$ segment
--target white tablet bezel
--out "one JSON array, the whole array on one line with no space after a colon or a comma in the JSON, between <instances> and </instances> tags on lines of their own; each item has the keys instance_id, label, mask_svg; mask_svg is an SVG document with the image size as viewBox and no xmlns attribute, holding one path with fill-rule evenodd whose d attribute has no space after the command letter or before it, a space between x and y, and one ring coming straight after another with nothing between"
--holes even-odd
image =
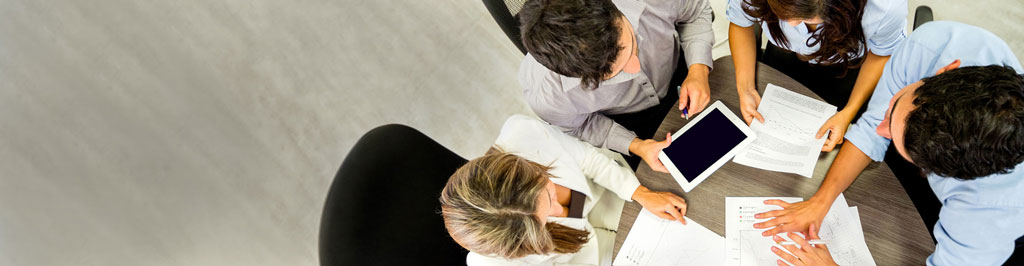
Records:
<instances>
[{"instance_id":1,"label":"white tablet bezel","mask_svg":"<svg viewBox=\"0 0 1024 266\"><path fill-rule=\"evenodd\" d=\"M743 120L738 117L720 101L716 101L679 130L672 135L672 143L676 142L679 137L690 128L698 123L712 110L717 109L739 129L747 137L706 169L690 182L685 178L667 155L663 151L659 152L659 158L685 192L689 192L697 185L703 181L733 157L740 151L747 147L757 137L754 133Z\"/></svg>"}]
</instances>

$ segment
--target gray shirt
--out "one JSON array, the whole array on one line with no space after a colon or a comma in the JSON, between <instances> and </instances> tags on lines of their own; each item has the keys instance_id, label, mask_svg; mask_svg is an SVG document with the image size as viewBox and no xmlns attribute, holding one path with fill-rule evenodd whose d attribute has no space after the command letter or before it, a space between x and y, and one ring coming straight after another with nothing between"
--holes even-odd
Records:
<instances>
[{"instance_id":1,"label":"gray shirt","mask_svg":"<svg viewBox=\"0 0 1024 266\"><path fill-rule=\"evenodd\" d=\"M712 67L711 49L714 41L712 27L712 10L707 0L612 0L632 25L637 36L641 72L630 79L612 79L601 82L595 90L581 88L580 79L560 75L544 67L529 54L522 61L519 73L519 80L524 89L524 95L528 104L539 117L569 134L598 147L608 148L627 155L630 142L638 136L604 115L637 112L659 104L659 100L678 84L668 84L676 68L681 47L688 65L701 64Z\"/></svg>"}]
</instances>

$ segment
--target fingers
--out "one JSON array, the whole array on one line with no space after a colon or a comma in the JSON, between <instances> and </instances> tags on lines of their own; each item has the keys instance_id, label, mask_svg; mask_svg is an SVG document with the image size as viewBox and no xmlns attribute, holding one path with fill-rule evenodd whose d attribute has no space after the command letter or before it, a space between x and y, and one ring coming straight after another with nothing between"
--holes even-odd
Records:
<instances>
[{"instance_id":1,"label":"fingers","mask_svg":"<svg viewBox=\"0 0 1024 266\"><path fill-rule=\"evenodd\" d=\"M685 110L689 103L689 96L687 91L690 90L686 87L683 87L679 92L679 109L680 111Z\"/></svg>"},{"instance_id":2,"label":"fingers","mask_svg":"<svg viewBox=\"0 0 1024 266\"><path fill-rule=\"evenodd\" d=\"M814 223L811 223L811 224L808 231L808 239L816 240L820 240L818 233L819 226ZM820 245L817 246L824 246L824 244Z\"/></svg>"},{"instance_id":3,"label":"fingers","mask_svg":"<svg viewBox=\"0 0 1024 266\"><path fill-rule=\"evenodd\" d=\"M664 212L666 212L670 215L676 220L681 222L681 223L685 224L685 221L682 214L674 206L670 204L667 204L663 207L665 208Z\"/></svg>"},{"instance_id":4,"label":"fingers","mask_svg":"<svg viewBox=\"0 0 1024 266\"><path fill-rule=\"evenodd\" d=\"M795 265L802 265L802 263L795 257L794 256L787 253L778 248L779 247L772 246L771 248L773 253L774 253L778 256L783 260L787 262L791 263ZM781 261L779 261L780 265L784 265L786 264L781 264Z\"/></svg>"},{"instance_id":5,"label":"fingers","mask_svg":"<svg viewBox=\"0 0 1024 266\"><path fill-rule=\"evenodd\" d=\"M774 227L782 223L780 219L776 218L775 219L771 219L764 222L756 223L754 225L755 228L765 228Z\"/></svg>"},{"instance_id":6,"label":"fingers","mask_svg":"<svg viewBox=\"0 0 1024 266\"><path fill-rule=\"evenodd\" d=\"M668 199L675 209L677 209L680 215L681 216L685 216L687 208L687 206L684 199L681 198L673 194L669 194ZM685 219L680 220L680 222L685 225L686 223Z\"/></svg>"},{"instance_id":7,"label":"fingers","mask_svg":"<svg viewBox=\"0 0 1024 266\"><path fill-rule=\"evenodd\" d=\"M764 119L762 115L759 112L755 111L754 110L753 115L762 123L764 123Z\"/></svg>"},{"instance_id":8,"label":"fingers","mask_svg":"<svg viewBox=\"0 0 1024 266\"><path fill-rule=\"evenodd\" d=\"M675 220L675 218L671 215L665 212L661 211L654 210L648 209L650 212L661 218L668 220Z\"/></svg>"},{"instance_id":9,"label":"fingers","mask_svg":"<svg viewBox=\"0 0 1024 266\"><path fill-rule=\"evenodd\" d=\"M821 151L825 152L829 152L833 150L836 145L838 141L836 138L839 138L837 134L830 134L829 138L826 141L821 150Z\"/></svg>"},{"instance_id":10,"label":"fingers","mask_svg":"<svg viewBox=\"0 0 1024 266\"><path fill-rule=\"evenodd\" d=\"M752 118L753 120L755 116L751 114L747 111L745 109L741 109L742 116L748 126L751 124Z\"/></svg>"},{"instance_id":11,"label":"fingers","mask_svg":"<svg viewBox=\"0 0 1024 266\"><path fill-rule=\"evenodd\" d=\"M803 237L798 234L791 232L787 234L788 237L793 240L796 244L800 246L800 248L806 251L810 251L811 247L808 243Z\"/></svg>"},{"instance_id":12,"label":"fingers","mask_svg":"<svg viewBox=\"0 0 1024 266\"><path fill-rule=\"evenodd\" d=\"M782 226L776 226L774 227L763 232L762 231L762 236L769 236L778 234L782 232ZM772 220L776 220L778 219L774 219Z\"/></svg>"},{"instance_id":13,"label":"fingers","mask_svg":"<svg viewBox=\"0 0 1024 266\"><path fill-rule=\"evenodd\" d=\"M764 219L777 217L782 215L785 214L785 210L774 210L772 211L771 211L760 213L755 214L755 218L758 219Z\"/></svg>"},{"instance_id":14,"label":"fingers","mask_svg":"<svg viewBox=\"0 0 1024 266\"><path fill-rule=\"evenodd\" d=\"M816 139L819 139L825 135L828 130L832 127L827 121L825 124L820 127L815 136Z\"/></svg>"},{"instance_id":15,"label":"fingers","mask_svg":"<svg viewBox=\"0 0 1024 266\"><path fill-rule=\"evenodd\" d=\"M775 199L769 199L771 200L766 200L765 199L764 204L769 205L775 205L784 208L788 208L791 204L787 202L781 200Z\"/></svg>"}]
</instances>

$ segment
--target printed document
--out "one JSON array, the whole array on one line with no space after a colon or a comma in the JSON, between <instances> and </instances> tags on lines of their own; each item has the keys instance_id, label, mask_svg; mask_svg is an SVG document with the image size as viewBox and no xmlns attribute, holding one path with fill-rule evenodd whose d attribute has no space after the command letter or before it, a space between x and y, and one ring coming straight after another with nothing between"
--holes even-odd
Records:
<instances>
[{"instance_id":1,"label":"printed document","mask_svg":"<svg viewBox=\"0 0 1024 266\"><path fill-rule=\"evenodd\" d=\"M658 217L643 208L638 215L619 251L612 265L619 266L646 266L650 265L665 266L706 265L711 266L724 265L724 238L690 219L686 218L686 226L675 220L669 220Z\"/></svg>"},{"instance_id":2,"label":"printed document","mask_svg":"<svg viewBox=\"0 0 1024 266\"><path fill-rule=\"evenodd\" d=\"M769 219L754 219L755 214L773 210L778 210L782 208L774 205L764 205L763 200L776 199L791 203L800 202L802 198L782 197L775 198L765 197L726 197L726 264L730 265L751 266L777 265L778 257L769 249L773 246L779 247L770 236L766 237L760 234L767 229L753 229L753 223L765 222ZM844 197L841 193L834 202L826 216L819 231L819 238L825 242L834 260L838 265L865 266L872 266L876 265L866 244L863 234L858 211L856 207L849 207ZM784 234L777 234L787 240L791 240Z\"/></svg>"},{"instance_id":3,"label":"printed document","mask_svg":"<svg viewBox=\"0 0 1024 266\"><path fill-rule=\"evenodd\" d=\"M757 110L765 120L764 124L755 119L751 123L750 128L757 136L756 140L744 150L738 153L734 159L736 163L767 170L794 173L810 178L813 172L822 147L827 139L826 135L819 139L815 138L817 131L830 117L836 113L837 107L816 99L796 93L770 83L766 89Z\"/></svg>"}]
</instances>

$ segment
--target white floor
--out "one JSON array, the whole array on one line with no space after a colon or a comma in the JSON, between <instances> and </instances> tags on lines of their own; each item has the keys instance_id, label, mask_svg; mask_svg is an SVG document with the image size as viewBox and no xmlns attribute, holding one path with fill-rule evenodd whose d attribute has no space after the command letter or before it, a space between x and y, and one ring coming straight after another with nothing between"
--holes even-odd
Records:
<instances>
[{"instance_id":1,"label":"white floor","mask_svg":"<svg viewBox=\"0 0 1024 266\"><path fill-rule=\"evenodd\" d=\"M0 0L0 129L0 265L317 265L316 237L322 203L336 168L360 135L379 124L404 123L419 129L465 157L479 156L487 149L506 116L531 112L523 102L516 75L521 55L502 33L479 1L461 0L400 1L280 1L258 0L196 1L59 0ZM987 28L1003 38L1024 58L1024 35L1018 31L1024 18L1024 4L1016 0L984 1L911 1L911 5L932 5L937 19L962 21ZM727 54L725 0L716 0L716 56Z\"/></svg>"}]
</instances>

